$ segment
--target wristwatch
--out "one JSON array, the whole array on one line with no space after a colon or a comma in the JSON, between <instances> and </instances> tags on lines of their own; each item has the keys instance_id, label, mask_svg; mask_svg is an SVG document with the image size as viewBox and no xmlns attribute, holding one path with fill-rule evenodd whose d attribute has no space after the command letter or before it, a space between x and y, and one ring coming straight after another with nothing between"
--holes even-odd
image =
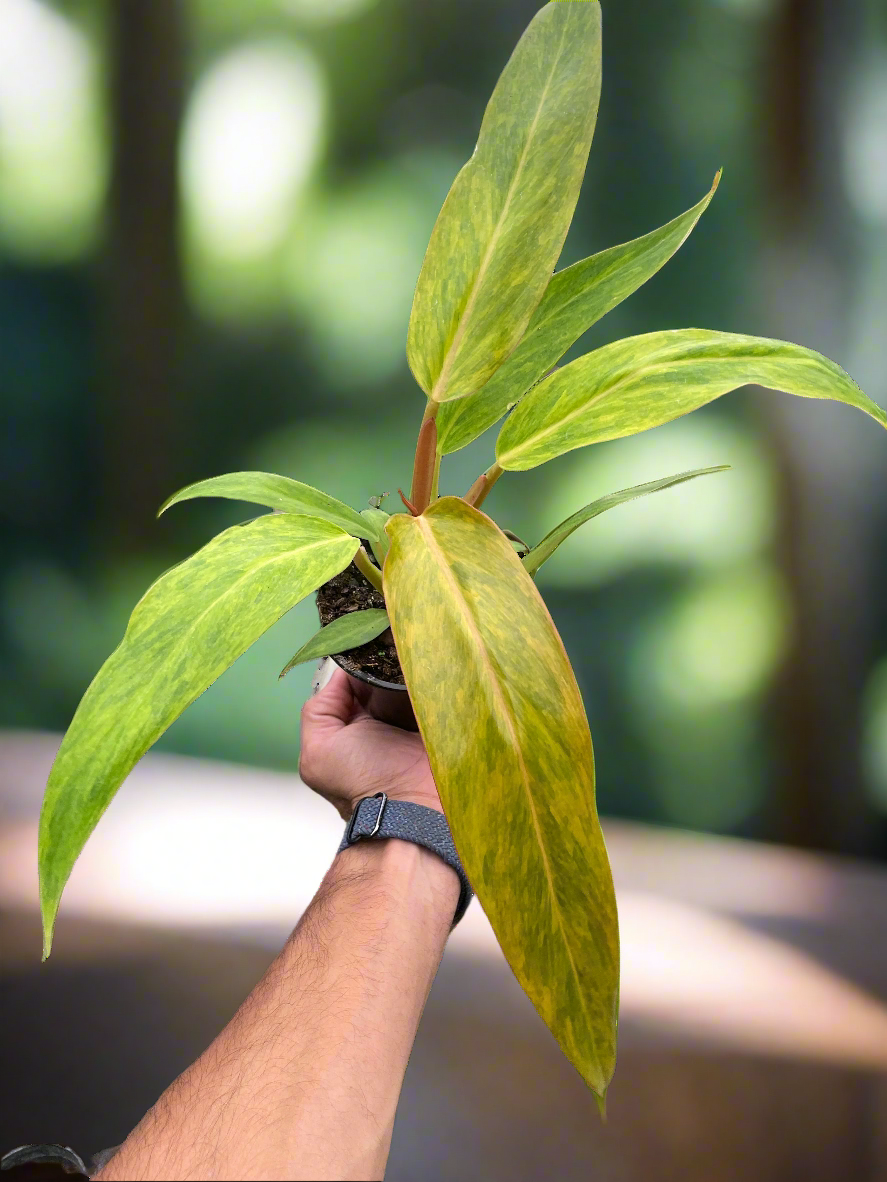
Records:
<instances>
[{"instance_id":1,"label":"wristwatch","mask_svg":"<svg viewBox=\"0 0 887 1182\"><path fill-rule=\"evenodd\" d=\"M473 896L473 891L460 861L445 817L441 812L416 803L391 799L383 791L358 800L345 831L338 853L361 840L397 838L415 843L434 852L457 872L462 888L452 927L460 921Z\"/></svg>"}]
</instances>

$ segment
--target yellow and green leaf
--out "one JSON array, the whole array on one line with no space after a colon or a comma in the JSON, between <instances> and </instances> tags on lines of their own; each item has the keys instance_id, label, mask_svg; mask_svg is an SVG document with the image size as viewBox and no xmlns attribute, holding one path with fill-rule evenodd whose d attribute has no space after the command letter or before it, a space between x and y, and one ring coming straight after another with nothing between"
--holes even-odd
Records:
<instances>
[{"instance_id":1,"label":"yellow and green leaf","mask_svg":"<svg viewBox=\"0 0 887 1182\"><path fill-rule=\"evenodd\" d=\"M663 478L606 495L585 506L549 532L538 545L529 550L523 560L524 567L530 575L535 575L539 568L573 532L588 521L611 509L634 499L667 489L704 475L717 473L729 470L729 464L684 472L667 478Z\"/></svg>"},{"instance_id":2,"label":"yellow and green leaf","mask_svg":"<svg viewBox=\"0 0 887 1182\"><path fill-rule=\"evenodd\" d=\"M500 77L487 108L474 154L458 175L437 219L417 284L408 333L407 355L412 371L423 390L437 403L463 397L480 389L518 344L551 278L575 208L596 121L601 79L601 15L598 0L558 0L543 7L532 20Z\"/></svg>"},{"instance_id":3,"label":"yellow and green leaf","mask_svg":"<svg viewBox=\"0 0 887 1182\"><path fill-rule=\"evenodd\" d=\"M349 565L359 542L334 524L304 515L270 514L224 531L189 559L171 569L152 585L134 610L122 642L99 671L83 697L59 749L46 788L39 828L40 895L44 926L44 956L48 956L60 897L77 857L119 787L139 759L185 709L266 630L298 602Z\"/></svg>"},{"instance_id":4,"label":"yellow and green leaf","mask_svg":"<svg viewBox=\"0 0 887 1182\"><path fill-rule=\"evenodd\" d=\"M719 172L709 193L693 208L649 234L587 258L555 274L532 317L520 345L480 391L472 397L442 404L437 416L438 449L443 456L466 446L501 418L510 407L543 378L585 331L650 279L681 247L710 203L720 179Z\"/></svg>"},{"instance_id":5,"label":"yellow and green leaf","mask_svg":"<svg viewBox=\"0 0 887 1182\"><path fill-rule=\"evenodd\" d=\"M315 633L297 652L280 673L281 678L298 665L307 661L347 652L376 638L390 626L386 610L374 608L354 611L338 618Z\"/></svg>"},{"instance_id":6,"label":"yellow and green leaf","mask_svg":"<svg viewBox=\"0 0 887 1182\"><path fill-rule=\"evenodd\" d=\"M628 436L664 424L746 384L755 384L809 398L831 399L860 409L887 427L887 414L866 396L840 366L810 349L776 340L706 330L690 329L653 333L617 341L587 355L556 371L527 394L503 425L497 443L497 461L504 470L524 471L584 445Z\"/></svg>"},{"instance_id":7,"label":"yellow and green leaf","mask_svg":"<svg viewBox=\"0 0 887 1182\"><path fill-rule=\"evenodd\" d=\"M571 1061L594 1092L604 1096L615 1062L619 967L617 916L610 868L596 809L592 744L580 693L563 645L541 597L507 538L490 519L458 498L443 497L418 518L399 514L387 524L391 545L384 571L386 600L400 660L441 799L467 873L515 975Z\"/></svg>"},{"instance_id":8,"label":"yellow and green leaf","mask_svg":"<svg viewBox=\"0 0 887 1182\"><path fill-rule=\"evenodd\" d=\"M206 479L183 488L168 499L159 510L158 516L177 503L201 497L216 497L258 504L279 511L296 514L304 514L330 521L354 536L374 540L382 528L374 518L366 517L337 499L311 486L277 474L244 470Z\"/></svg>"}]
</instances>

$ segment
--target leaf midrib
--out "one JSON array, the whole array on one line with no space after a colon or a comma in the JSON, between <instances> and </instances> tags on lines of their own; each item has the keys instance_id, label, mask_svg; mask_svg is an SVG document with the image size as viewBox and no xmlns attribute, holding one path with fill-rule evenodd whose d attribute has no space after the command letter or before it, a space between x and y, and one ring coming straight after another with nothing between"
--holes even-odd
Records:
<instances>
[{"instance_id":1,"label":"leaf midrib","mask_svg":"<svg viewBox=\"0 0 887 1182\"><path fill-rule=\"evenodd\" d=\"M489 680L502 717L511 735L521 774L521 781L525 791L538 845L542 857L546 883L576 986L585 1018L587 1029L596 1051L597 1047L593 1023L589 1014L580 976L567 935L567 931L554 885L550 863L542 836L536 807L530 788L530 778L520 745L515 723L507 699L498 682L493 664L480 631L462 591L428 522L423 515L414 519L426 536L426 541L446 580L450 584L461 615L470 634L474 637L483 662L491 673Z\"/></svg>"},{"instance_id":2,"label":"leaf midrib","mask_svg":"<svg viewBox=\"0 0 887 1182\"><path fill-rule=\"evenodd\" d=\"M566 33L566 24L563 29L559 47L544 87L516 169L508 190L502 210L489 241L457 328L447 352L443 367L432 389L430 396L433 401L438 401L436 396L440 390L444 390L460 346L465 334L484 279L490 264L524 168L548 94L557 65L562 55Z\"/></svg>"}]
</instances>

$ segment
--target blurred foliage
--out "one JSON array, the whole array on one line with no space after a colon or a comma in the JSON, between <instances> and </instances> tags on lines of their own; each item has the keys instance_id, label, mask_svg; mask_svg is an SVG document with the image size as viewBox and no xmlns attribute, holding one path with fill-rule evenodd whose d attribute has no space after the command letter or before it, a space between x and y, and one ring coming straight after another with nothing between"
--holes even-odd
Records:
<instances>
[{"instance_id":1,"label":"blurred foliage","mask_svg":"<svg viewBox=\"0 0 887 1182\"><path fill-rule=\"evenodd\" d=\"M181 240L188 313L184 364L170 442L180 484L236 468L279 470L363 508L371 497L406 487L424 401L405 367L404 344L413 287L434 219L455 172L471 152L486 96L536 5L532 0L422 0L187 0L186 105L180 143ZM103 534L103 506L126 491L108 486L104 448L146 464L138 438L109 439L103 428L103 265L111 143L106 93L109 35L99 0L3 0L0 10L0 354L3 364L0 446L0 725L62 729L150 579L248 510L216 502L179 506L157 524L153 546L135 552ZM654 432L573 455L533 472L502 479L489 500L490 512L532 544L559 520L598 495L686 468L729 462L734 471L622 507L579 530L541 571L540 583L575 664L595 736L603 811L738 834L760 832L771 765L766 705L791 624L773 558L776 493L770 448L743 395ZM683 0L677 5L605 2L604 89L591 163L562 263L649 231L690 206L724 165L723 185L690 240L663 272L590 331L569 356L627 334L684 326L760 331L746 316L766 209L761 142L767 115L763 78L775 0ZM882 405L887 394L883 327L887 320L887 47L883 20L874 4L846 112L842 169L860 243L853 323L853 375ZM166 749L291 768L298 762L298 708L309 686L310 666L277 683L277 672L315 627L311 602L292 611L192 707L161 742ZM875 799L887 810L887 622L878 620L885 663L874 670L867 702L867 759ZM493 455L489 435L444 461L441 492L463 492Z\"/></svg>"}]
</instances>

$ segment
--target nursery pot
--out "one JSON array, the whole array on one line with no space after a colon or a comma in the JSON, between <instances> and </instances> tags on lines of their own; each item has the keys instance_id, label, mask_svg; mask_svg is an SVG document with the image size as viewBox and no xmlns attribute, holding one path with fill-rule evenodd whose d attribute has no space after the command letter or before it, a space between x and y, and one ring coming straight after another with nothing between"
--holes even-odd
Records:
<instances>
[{"instance_id":1,"label":"nursery pot","mask_svg":"<svg viewBox=\"0 0 887 1182\"><path fill-rule=\"evenodd\" d=\"M331 657L347 673L356 696L374 718L409 731L419 731L406 685L384 681L370 674L345 668L338 656Z\"/></svg>"},{"instance_id":2,"label":"nursery pot","mask_svg":"<svg viewBox=\"0 0 887 1182\"><path fill-rule=\"evenodd\" d=\"M409 731L418 730L406 685L388 679L380 674L392 675L399 667L389 633L388 640L371 643L344 654L334 654L331 658L349 677L354 694L374 718ZM322 626L356 608L383 607L384 599L353 565L319 589L317 596L318 613ZM387 648L387 655L380 668L377 656ZM362 668L362 661L371 667Z\"/></svg>"}]
</instances>

